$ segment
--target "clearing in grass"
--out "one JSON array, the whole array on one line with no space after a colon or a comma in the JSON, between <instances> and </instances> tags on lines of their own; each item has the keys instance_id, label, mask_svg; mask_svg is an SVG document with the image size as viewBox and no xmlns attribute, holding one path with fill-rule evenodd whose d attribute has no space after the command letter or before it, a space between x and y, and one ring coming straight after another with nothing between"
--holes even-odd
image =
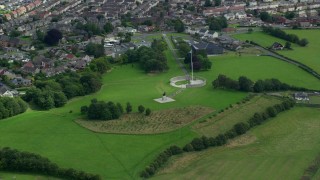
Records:
<instances>
[{"instance_id":1,"label":"clearing in grass","mask_svg":"<svg viewBox=\"0 0 320 180\"><path fill-rule=\"evenodd\" d=\"M266 108L272 106L281 102L281 100L277 98L269 96L255 96L250 100L246 102L232 105L232 108L229 108L218 114L209 118L204 122L200 122L193 125L192 129L198 133L205 136L210 137L214 137L221 133L223 133L232 128L236 123L240 122L244 122L248 121L248 119L252 117L254 113L259 112L257 113L264 112Z\"/></svg>"},{"instance_id":2,"label":"clearing in grass","mask_svg":"<svg viewBox=\"0 0 320 180\"><path fill-rule=\"evenodd\" d=\"M162 133L172 131L182 127L208 114L213 112L213 109L211 108L199 106L191 106L193 107L175 108L169 109L152 112L149 116L139 113L123 114L119 119L115 120L106 121L80 120L76 120L80 125L91 130L95 132L111 133L130 134L149 134Z\"/></svg>"}]
</instances>

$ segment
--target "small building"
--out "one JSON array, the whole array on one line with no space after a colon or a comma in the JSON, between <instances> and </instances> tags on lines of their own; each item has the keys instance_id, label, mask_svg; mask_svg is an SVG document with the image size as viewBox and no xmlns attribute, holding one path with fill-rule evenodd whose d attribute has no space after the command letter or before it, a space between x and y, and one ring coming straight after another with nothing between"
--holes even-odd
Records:
<instances>
[{"instance_id":1,"label":"small building","mask_svg":"<svg viewBox=\"0 0 320 180\"><path fill-rule=\"evenodd\" d=\"M307 93L303 92L296 92L298 93L294 93L294 99L300 101L309 101L309 98Z\"/></svg>"},{"instance_id":2,"label":"small building","mask_svg":"<svg viewBox=\"0 0 320 180\"><path fill-rule=\"evenodd\" d=\"M276 42L270 47L274 50L283 50L284 46L281 44L277 42Z\"/></svg>"},{"instance_id":3,"label":"small building","mask_svg":"<svg viewBox=\"0 0 320 180\"><path fill-rule=\"evenodd\" d=\"M216 44L209 42L199 42L201 43L193 44L192 46L192 50L195 52L204 50L206 51L207 55L214 55L223 54L223 48Z\"/></svg>"}]
</instances>

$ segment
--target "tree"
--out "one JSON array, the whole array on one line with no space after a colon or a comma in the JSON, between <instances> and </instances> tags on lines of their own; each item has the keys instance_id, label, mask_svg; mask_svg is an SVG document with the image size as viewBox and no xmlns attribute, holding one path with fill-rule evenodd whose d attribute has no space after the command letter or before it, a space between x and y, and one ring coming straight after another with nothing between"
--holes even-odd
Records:
<instances>
[{"instance_id":1,"label":"tree","mask_svg":"<svg viewBox=\"0 0 320 180\"><path fill-rule=\"evenodd\" d=\"M145 111L145 107L141 105L138 106L138 111L139 113L143 113Z\"/></svg>"},{"instance_id":2,"label":"tree","mask_svg":"<svg viewBox=\"0 0 320 180\"><path fill-rule=\"evenodd\" d=\"M262 80L258 80L254 85L253 88L254 92L260 92L264 91L265 87L264 86L264 82Z\"/></svg>"},{"instance_id":3,"label":"tree","mask_svg":"<svg viewBox=\"0 0 320 180\"><path fill-rule=\"evenodd\" d=\"M20 32L16 30L12 30L12 32L11 30L9 36L12 37L17 37L21 35L21 32Z\"/></svg>"},{"instance_id":4,"label":"tree","mask_svg":"<svg viewBox=\"0 0 320 180\"><path fill-rule=\"evenodd\" d=\"M252 91L253 82L251 80L244 76L240 76L238 81L239 83L239 90L242 91L248 92Z\"/></svg>"},{"instance_id":5,"label":"tree","mask_svg":"<svg viewBox=\"0 0 320 180\"><path fill-rule=\"evenodd\" d=\"M98 58L104 56L105 54L103 45L99 44L90 43L88 44L87 45L85 50L88 55L92 55L96 58Z\"/></svg>"},{"instance_id":6,"label":"tree","mask_svg":"<svg viewBox=\"0 0 320 180\"><path fill-rule=\"evenodd\" d=\"M128 102L127 101L126 108L126 112L128 113L132 112L132 107L130 103Z\"/></svg>"},{"instance_id":7,"label":"tree","mask_svg":"<svg viewBox=\"0 0 320 180\"><path fill-rule=\"evenodd\" d=\"M206 0L204 6L207 7L211 7L212 5L211 0Z\"/></svg>"},{"instance_id":8,"label":"tree","mask_svg":"<svg viewBox=\"0 0 320 180\"><path fill-rule=\"evenodd\" d=\"M291 43L287 41L285 44L285 48L290 49L291 49Z\"/></svg>"},{"instance_id":9,"label":"tree","mask_svg":"<svg viewBox=\"0 0 320 180\"><path fill-rule=\"evenodd\" d=\"M88 111L88 106L81 106L81 114L86 114Z\"/></svg>"},{"instance_id":10,"label":"tree","mask_svg":"<svg viewBox=\"0 0 320 180\"><path fill-rule=\"evenodd\" d=\"M220 6L221 4L221 0L215 0L215 6Z\"/></svg>"},{"instance_id":11,"label":"tree","mask_svg":"<svg viewBox=\"0 0 320 180\"><path fill-rule=\"evenodd\" d=\"M181 20L180 19L176 19L174 22L174 28L176 32L180 33L185 31L185 26Z\"/></svg>"},{"instance_id":12,"label":"tree","mask_svg":"<svg viewBox=\"0 0 320 180\"><path fill-rule=\"evenodd\" d=\"M285 16L286 18L291 20L292 19L297 15L295 13L291 11L292 12L287 11L285 14Z\"/></svg>"},{"instance_id":13,"label":"tree","mask_svg":"<svg viewBox=\"0 0 320 180\"><path fill-rule=\"evenodd\" d=\"M113 31L114 27L113 26L110 22L108 22L103 26L105 33L109 34L108 33L114 32Z\"/></svg>"},{"instance_id":14,"label":"tree","mask_svg":"<svg viewBox=\"0 0 320 180\"><path fill-rule=\"evenodd\" d=\"M90 64L90 68L91 70L99 72L100 74L104 74L106 71L110 69L108 62L105 57L99 57L101 58L94 59ZM96 68L91 68L94 67Z\"/></svg>"},{"instance_id":15,"label":"tree","mask_svg":"<svg viewBox=\"0 0 320 180\"><path fill-rule=\"evenodd\" d=\"M36 30L36 35L38 40L42 42L44 41L45 36L44 32L43 32L40 30Z\"/></svg>"},{"instance_id":16,"label":"tree","mask_svg":"<svg viewBox=\"0 0 320 180\"><path fill-rule=\"evenodd\" d=\"M299 42L299 45L303 46L303 47L307 45L309 43L307 39L304 38L300 40L302 41Z\"/></svg>"},{"instance_id":17,"label":"tree","mask_svg":"<svg viewBox=\"0 0 320 180\"><path fill-rule=\"evenodd\" d=\"M44 42L49 45L51 46L56 45L57 45L60 40L63 37L61 32L59 30L55 29L50 29L52 30L49 30L44 38Z\"/></svg>"},{"instance_id":18,"label":"tree","mask_svg":"<svg viewBox=\"0 0 320 180\"><path fill-rule=\"evenodd\" d=\"M80 78L80 82L83 87L83 89L86 95L87 94L88 94L96 92L101 88L102 84L99 79L95 74L91 73L87 73L85 74Z\"/></svg>"},{"instance_id":19,"label":"tree","mask_svg":"<svg viewBox=\"0 0 320 180\"><path fill-rule=\"evenodd\" d=\"M267 114L271 117L275 117L277 114L276 110L274 110L276 109L272 107L268 107L267 110Z\"/></svg>"},{"instance_id":20,"label":"tree","mask_svg":"<svg viewBox=\"0 0 320 180\"><path fill-rule=\"evenodd\" d=\"M151 114L151 111L148 107L145 112L145 115L148 116Z\"/></svg>"},{"instance_id":21,"label":"tree","mask_svg":"<svg viewBox=\"0 0 320 180\"><path fill-rule=\"evenodd\" d=\"M207 18L207 20L206 21L209 27L209 30L217 31L221 31L221 29L226 28L228 25L227 20L226 18L222 16L223 17L211 17Z\"/></svg>"},{"instance_id":22,"label":"tree","mask_svg":"<svg viewBox=\"0 0 320 180\"><path fill-rule=\"evenodd\" d=\"M238 123L234 125L234 129L237 134L240 135L246 133L246 132L249 128L248 124L246 123L240 122L242 123Z\"/></svg>"},{"instance_id":23,"label":"tree","mask_svg":"<svg viewBox=\"0 0 320 180\"><path fill-rule=\"evenodd\" d=\"M205 147L202 140L199 138L194 138L191 143L192 147L193 145L194 150L199 151L203 150L204 148L205 150Z\"/></svg>"},{"instance_id":24,"label":"tree","mask_svg":"<svg viewBox=\"0 0 320 180\"><path fill-rule=\"evenodd\" d=\"M53 95L55 107L61 107L65 105L67 101L67 98L63 92L54 92Z\"/></svg>"},{"instance_id":25,"label":"tree","mask_svg":"<svg viewBox=\"0 0 320 180\"><path fill-rule=\"evenodd\" d=\"M268 12L261 12L260 15L260 19L263 21L267 22L271 22L272 20L272 19Z\"/></svg>"}]
</instances>

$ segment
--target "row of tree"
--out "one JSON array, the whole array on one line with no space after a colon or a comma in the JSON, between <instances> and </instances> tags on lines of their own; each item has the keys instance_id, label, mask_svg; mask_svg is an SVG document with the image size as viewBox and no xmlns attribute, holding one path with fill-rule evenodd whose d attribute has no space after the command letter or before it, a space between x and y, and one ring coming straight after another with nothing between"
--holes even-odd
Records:
<instances>
[{"instance_id":1,"label":"row of tree","mask_svg":"<svg viewBox=\"0 0 320 180\"><path fill-rule=\"evenodd\" d=\"M14 116L21 113L25 112L27 109L28 108L27 103L26 103L21 99L18 97L13 98L7 97L0 97L0 119L3 119L9 117Z\"/></svg>"},{"instance_id":2,"label":"row of tree","mask_svg":"<svg viewBox=\"0 0 320 180\"><path fill-rule=\"evenodd\" d=\"M255 82L244 76L239 76L238 80L234 80L224 75L220 74L217 79L212 82L213 87L216 88L221 88L232 89L247 92L257 92L272 91L291 90L304 91L308 89L287 85L289 84L283 83L277 79L273 79L259 80Z\"/></svg>"},{"instance_id":3,"label":"row of tree","mask_svg":"<svg viewBox=\"0 0 320 180\"><path fill-rule=\"evenodd\" d=\"M36 154L27 152L21 152L17 150L6 147L0 150L0 171L21 172L32 173L46 175L65 179L80 180L78 179L85 180L99 180L102 178L98 175L90 174L82 171L78 171L71 168L67 169L60 168L59 166L52 162L48 159Z\"/></svg>"},{"instance_id":4,"label":"row of tree","mask_svg":"<svg viewBox=\"0 0 320 180\"><path fill-rule=\"evenodd\" d=\"M295 43L299 45L304 47L305 46L309 43L307 39L303 38L304 39L299 39L299 37L297 35L293 34L288 34L284 31L278 28L274 28L270 26L263 26L262 28L263 32L264 32L271 35L290 42Z\"/></svg>"},{"instance_id":5,"label":"row of tree","mask_svg":"<svg viewBox=\"0 0 320 180\"><path fill-rule=\"evenodd\" d=\"M100 75L97 73L88 71L82 74L79 74L75 72L68 71L68 72L56 76L49 79L47 78L38 79L34 82L35 86L27 90L25 95L22 97L24 100L37 106L38 108L46 110L56 107L60 107L64 105L67 101L67 100L77 96L83 96L92 93L96 92L100 89L102 84L100 79Z\"/></svg>"},{"instance_id":6,"label":"row of tree","mask_svg":"<svg viewBox=\"0 0 320 180\"><path fill-rule=\"evenodd\" d=\"M156 159L139 174L143 178L147 178L155 174L155 172L167 162L170 157L177 154L181 154L185 152L200 151L204 150L210 147L214 147L221 146L227 143L228 140L244 134L249 130L254 127L261 124L270 118L275 117L279 113L291 109L294 105L295 101L288 99L279 104L275 105L267 108L264 113L256 113L246 122L240 122L236 124L229 130L226 133L217 135L216 137L209 137L203 136L199 138L195 138L189 143L185 145L182 149L177 146L172 146L164 151L158 155Z\"/></svg>"},{"instance_id":7,"label":"row of tree","mask_svg":"<svg viewBox=\"0 0 320 180\"><path fill-rule=\"evenodd\" d=\"M132 105L128 102L125 109L123 107L120 103L115 103L111 101L107 102L103 101L97 101L96 99L92 99L90 105L88 106L82 106L81 109L81 114L82 114L86 115L88 119L95 120L110 120L119 119L123 113L131 113L133 108L132 109ZM143 105L139 105L138 108L138 112L142 114L145 113L146 116L149 116L151 114L151 110L149 108L145 108Z\"/></svg>"},{"instance_id":8,"label":"row of tree","mask_svg":"<svg viewBox=\"0 0 320 180\"><path fill-rule=\"evenodd\" d=\"M165 55L164 52L167 48L167 44L164 40L160 40L154 39L151 45L151 47L142 46L137 49L132 50L128 50L125 54L121 55L120 60L123 63L133 63L138 62L143 70L146 72L151 72L160 71L160 72L164 71L168 69L167 60Z\"/></svg>"}]
</instances>

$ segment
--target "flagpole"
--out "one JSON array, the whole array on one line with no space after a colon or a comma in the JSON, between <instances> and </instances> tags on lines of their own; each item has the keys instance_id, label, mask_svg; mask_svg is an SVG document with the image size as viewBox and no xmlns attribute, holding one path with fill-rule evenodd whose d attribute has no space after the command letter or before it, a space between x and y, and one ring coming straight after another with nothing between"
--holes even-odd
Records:
<instances>
[{"instance_id":1,"label":"flagpole","mask_svg":"<svg viewBox=\"0 0 320 180\"><path fill-rule=\"evenodd\" d=\"M192 48L190 52L191 54L191 83L193 80L193 68L192 55Z\"/></svg>"}]
</instances>

